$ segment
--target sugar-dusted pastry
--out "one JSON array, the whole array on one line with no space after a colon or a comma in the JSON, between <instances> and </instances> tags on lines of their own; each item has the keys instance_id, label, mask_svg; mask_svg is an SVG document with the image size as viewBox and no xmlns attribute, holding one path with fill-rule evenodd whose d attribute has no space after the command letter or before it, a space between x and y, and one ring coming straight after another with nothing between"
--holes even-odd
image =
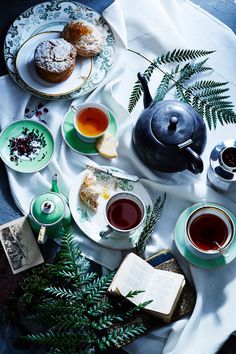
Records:
<instances>
[{"instance_id":1,"label":"sugar-dusted pastry","mask_svg":"<svg viewBox=\"0 0 236 354\"><path fill-rule=\"evenodd\" d=\"M103 46L104 41L103 36L100 30L93 24L83 20L78 21L73 21L67 24L64 28L62 32L62 37L66 40L73 44L76 48L79 56L87 57L91 57L95 56L100 53Z\"/></svg>"},{"instance_id":2,"label":"sugar-dusted pastry","mask_svg":"<svg viewBox=\"0 0 236 354\"><path fill-rule=\"evenodd\" d=\"M101 137L97 139L95 144L96 148L100 155L106 158L113 158L117 157L116 145L116 141L114 136L110 133L104 133Z\"/></svg>"},{"instance_id":3,"label":"sugar-dusted pastry","mask_svg":"<svg viewBox=\"0 0 236 354\"><path fill-rule=\"evenodd\" d=\"M95 175L90 171L85 175L79 193L80 200L91 209L96 212L99 204L98 199L100 195L100 191L96 183L97 179Z\"/></svg>"},{"instance_id":4,"label":"sugar-dusted pastry","mask_svg":"<svg viewBox=\"0 0 236 354\"><path fill-rule=\"evenodd\" d=\"M67 79L72 73L74 68L77 55L77 51L73 45L62 38L58 38L44 41L39 43L35 50L34 57L36 73L43 79L47 81L56 83L61 82Z\"/></svg>"}]
</instances>

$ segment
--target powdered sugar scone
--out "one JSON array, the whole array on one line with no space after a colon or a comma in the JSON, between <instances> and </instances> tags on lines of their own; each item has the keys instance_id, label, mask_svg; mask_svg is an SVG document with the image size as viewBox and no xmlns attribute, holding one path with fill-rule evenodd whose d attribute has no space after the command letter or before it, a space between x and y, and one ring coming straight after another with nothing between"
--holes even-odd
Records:
<instances>
[{"instance_id":1,"label":"powdered sugar scone","mask_svg":"<svg viewBox=\"0 0 236 354\"><path fill-rule=\"evenodd\" d=\"M62 37L66 40L71 43L76 47L78 55L85 57L91 57L95 56L99 54L103 46L104 40L103 36L100 30L94 25L84 20L78 21L73 21L67 24L64 28L62 32Z\"/></svg>"},{"instance_id":2,"label":"powdered sugar scone","mask_svg":"<svg viewBox=\"0 0 236 354\"><path fill-rule=\"evenodd\" d=\"M35 66L36 71L39 76L45 80L56 83L61 82L65 80L72 74L75 64L77 55L77 51L73 45L62 38L58 38L44 41L39 43L35 50L34 56Z\"/></svg>"}]
</instances>

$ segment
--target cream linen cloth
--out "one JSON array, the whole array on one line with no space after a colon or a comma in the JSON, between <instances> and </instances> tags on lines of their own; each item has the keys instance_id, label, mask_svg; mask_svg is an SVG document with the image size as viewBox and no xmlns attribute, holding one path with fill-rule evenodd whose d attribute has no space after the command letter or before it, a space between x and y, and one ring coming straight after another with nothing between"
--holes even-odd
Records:
<instances>
[{"instance_id":1,"label":"cream linen cloth","mask_svg":"<svg viewBox=\"0 0 236 354\"><path fill-rule=\"evenodd\" d=\"M218 142L226 139L235 138L236 125L220 126L214 131L208 132L208 141L203 156L205 168L201 176L194 176L187 172L172 174L153 174L137 157L131 143L132 128L142 108L140 101L131 117L127 111L128 100L138 71L142 71L147 67L148 63L136 55L126 51L126 32L128 48L139 52L151 60L173 48L187 48L217 50L210 58L209 63L215 70L211 78L220 81L229 81L231 98L236 103L235 71L236 65L236 40L232 31L213 17L186 0L138 0L118 0L104 11L103 15L113 29L117 43L117 49L114 66L106 79L87 99L91 101L99 101L107 105L115 114L120 124L118 138L118 158L110 162L98 156L93 157L93 161L102 164L110 164L140 176L143 184L153 198L167 191L167 200L160 221L147 247L146 256L150 255L162 248L172 248L186 275L193 280L197 291L197 304L190 319L185 318L141 338L125 347L128 353L139 354L146 352L150 354L168 353L181 354L214 354L228 337L236 328L236 304L235 300L236 286L235 276L236 272L236 260L226 266L210 270L201 269L191 265L176 250L173 240L173 228L180 213L191 204L203 200L218 202L224 205L236 214L236 206L234 202L236 194L235 187L224 196L208 187L206 176L210 151ZM32 97L14 84L8 76L0 79L1 99L0 104L1 114L1 128L15 119L25 118L25 107L30 115L40 102L49 112L42 111L41 117L52 131L56 142L56 149L54 158L46 168L36 174L20 174L6 168L13 197L17 205L24 214L28 213L30 201L38 193L50 187L51 176L56 172L59 176L59 187L66 196L76 175L82 171L89 160L86 156L76 154L67 147L62 138L60 128L63 117L68 109L70 102L47 102ZM110 250L101 247L85 236L75 227L75 234L85 255L111 270L118 266L124 254L120 251ZM161 75L156 71L156 79L160 79ZM31 119L39 119L36 114ZM74 103L82 102L84 97ZM151 93L155 88L153 83Z\"/></svg>"}]
</instances>

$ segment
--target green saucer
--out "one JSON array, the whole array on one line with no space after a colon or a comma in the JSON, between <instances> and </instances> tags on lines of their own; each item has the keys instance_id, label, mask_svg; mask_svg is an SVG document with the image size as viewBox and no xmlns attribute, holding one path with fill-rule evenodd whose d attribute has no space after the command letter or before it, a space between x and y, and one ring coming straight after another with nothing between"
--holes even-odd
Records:
<instances>
[{"instance_id":1,"label":"green saucer","mask_svg":"<svg viewBox=\"0 0 236 354\"><path fill-rule=\"evenodd\" d=\"M5 127L0 136L0 156L6 165L18 172L31 173L41 170L50 162L54 152L54 140L52 135L46 126L36 121L25 119L21 120L18 120Z\"/></svg>"},{"instance_id":2,"label":"green saucer","mask_svg":"<svg viewBox=\"0 0 236 354\"><path fill-rule=\"evenodd\" d=\"M67 113L61 126L62 134L65 141L68 146L73 150L78 153L88 155L95 155L99 154L95 146L95 142L93 143L87 143L82 141L78 136L74 127L74 115L75 115L74 111L70 110ZM110 123L107 131L113 135L114 136L116 135L117 131L117 122L115 118L111 112L109 112L110 118Z\"/></svg>"},{"instance_id":3,"label":"green saucer","mask_svg":"<svg viewBox=\"0 0 236 354\"><path fill-rule=\"evenodd\" d=\"M199 267L206 268L210 269L230 263L236 256L236 218L229 210L222 206L218 204L214 203L197 203L184 210L178 219L174 229L174 237L176 245L181 254L191 263ZM233 221L235 226L234 235L234 239L229 249L229 254L226 258L222 255L216 258L212 259L204 259L197 256L190 251L186 245L185 241L184 232L186 221L189 215L195 210L203 205L207 205L220 207L220 208L228 213L231 217Z\"/></svg>"}]
</instances>

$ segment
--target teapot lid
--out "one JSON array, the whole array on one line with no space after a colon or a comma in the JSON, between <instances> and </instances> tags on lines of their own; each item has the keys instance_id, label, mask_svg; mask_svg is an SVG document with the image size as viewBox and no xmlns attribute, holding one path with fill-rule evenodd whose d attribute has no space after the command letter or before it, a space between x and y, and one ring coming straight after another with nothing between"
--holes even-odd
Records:
<instances>
[{"instance_id":1,"label":"teapot lid","mask_svg":"<svg viewBox=\"0 0 236 354\"><path fill-rule=\"evenodd\" d=\"M61 196L54 192L44 192L35 196L31 203L30 210L31 215L37 223L41 225L48 226L55 224L61 220L64 216L65 212L65 203Z\"/></svg>"},{"instance_id":2,"label":"teapot lid","mask_svg":"<svg viewBox=\"0 0 236 354\"><path fill-rule=\"evenodd\" d=\"M153 109L152 116L151 126L153 134L158 140L164 144L171 145L177 145L181 144L185 142L191 138L195 130L195 120L198 113L190 106L184 103L178 101L172 100L166 100L156 104L152 105L150 109Z\"/></svg>"}]
</instances>

